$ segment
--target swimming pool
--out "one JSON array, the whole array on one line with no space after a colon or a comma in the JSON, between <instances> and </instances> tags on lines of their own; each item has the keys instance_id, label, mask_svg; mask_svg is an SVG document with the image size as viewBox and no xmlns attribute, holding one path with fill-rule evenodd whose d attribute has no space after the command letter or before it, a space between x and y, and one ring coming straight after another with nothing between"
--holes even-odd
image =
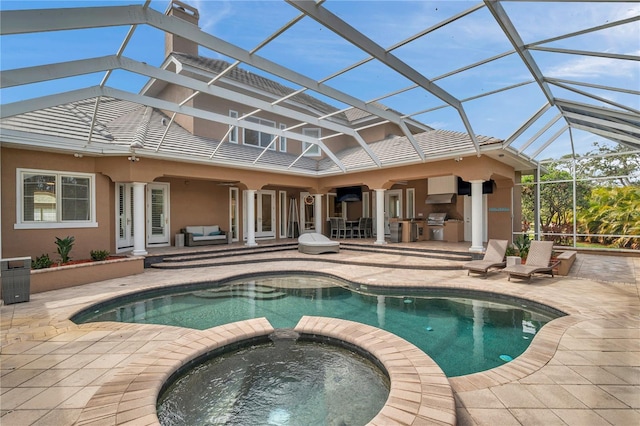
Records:
<instances>
[{"instance_id":1,"label":"swimming pool","mask_svg":"<svg viewBox=\"0 0 640 426\"><path fill-rule=\"evenodd\" d=\"M300 274L277 274L273 275L240 277L230 281L175 287L132 295L88 308L71 319L77 323L103 321L161 324L199 329L205 329L232 322L265 316L275 328L293 328L303 315L332 317L355 321L384 329L405 339L420 348L438 363L447 376L458 376L494 368L518 356L526 350L535 334L548 322L564 314L558 311L521 300L495 300L496 295L445 292L441 290L407 290L389 289L373 291L365 286L353 285L335 277Z\"/></svg>"}]
</instances>

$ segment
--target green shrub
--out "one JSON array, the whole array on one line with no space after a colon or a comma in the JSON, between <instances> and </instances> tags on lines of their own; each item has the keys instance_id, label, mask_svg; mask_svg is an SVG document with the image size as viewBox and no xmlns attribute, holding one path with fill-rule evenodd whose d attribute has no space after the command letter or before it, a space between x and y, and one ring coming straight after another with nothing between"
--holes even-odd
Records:
<instances>
[{"instance_id":1,"label":"green shrub","mask_svg":"<svg viewBox=\"0 0 640 426\"><path fill-rule=\"evenodd\" d=\"M526 259L530 248L531 242L527 234L522 234L517 236L517 237L514 241L514 245L517 250L519 255L522 259Z\"/></svg>"},{"instance_id":2,"label":"green shrub","mask_svg":"<svg viewBox=\"0 0 640 426\"><path fill-rule=\"evenodd\" d=\"M32 260L32 269L42 269L51 267L53 263L53 261L49 258L48 254L42 254L41 256L37 256L35 260Z\"/></svg>"},{"instance_id":3,"label":"green shrub","mask_svg":"<svg viewBox=\"0 0 640 426\"><path fill-rule=\"evenodd\" d=\"M63 239L56 237L57 253L60 255L62 264L69 262L70 260L69 254L74 244L75 240L74 236L69 236Z\"/></svg>"},{"instance_id":4,"label":"green shrub","mask_svg":"<svg viewBox=\"0 0 640 426\"><path fill-rule=\"evenodd\" d=\"M105 260L110 256L110 252L107 250L92 250L90 253L91 259L94 261L101 261Z\"/></svg>"}]
</instances>

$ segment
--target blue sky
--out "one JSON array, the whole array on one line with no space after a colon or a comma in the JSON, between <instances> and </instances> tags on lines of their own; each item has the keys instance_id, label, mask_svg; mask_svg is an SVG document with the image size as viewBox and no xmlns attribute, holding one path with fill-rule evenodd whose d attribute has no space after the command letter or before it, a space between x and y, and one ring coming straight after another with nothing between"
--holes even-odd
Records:
<instances>
[{"instance_id":1,"label":"blue sky","mask_svg":"<svg viewBox=\"0 0 640 426\"><path fill-rule=\"evenodd\" d=\"M486 7L393 51L395 55L457 98L464 99L532 80L531 74L515 54L456 75L439 79L443 74L513 49ZM326 0L324 6L381 46L387 48L456 14L475 6L478 1L356 1ZM116 54L128 27L2 36L0 48L1 70ZM367 56L310 18L305 18L261 50L257 54L315 79L323 79ZM619 3L503 2L504 7L526 44L613 21L640 15L640 6L637 2ZM240 1L186 0L200 11L200 29L250 51L300 12L281 1ZM475 133L506 139L547 101L535 82L497 94L463 103ZM640 91L640 64L636 61L536 51L532 55L546 76ZM368 101L411 85L409 81L376 62L369 63L327 82L331 86ZM557 48L595 51L640 56L640 25L636 22L547 44ZM414 117L432 127L460 131L466 131L458 114L452 107L439 108L443 102L423 90L414 89L379 101L405 114L435 109ZM98 85L104 75L100 73L22 87L3 89L0 93L2 104L82 87ZM163 33L150 27L139 27L124 53L127 57L154 65L160 65L164 59ZM137 0L115 1L14 1L0 0L0 9L48 8L143 4ZM148 79L117 70L108 81L109 86L137 92ZM639 96L612 91L575 86L596 95L640 110ZM577 152L591 150L591 143L602 138L580 131L573 131ZM553 85L552 90L555 97L599 105L597 101ZM547 157L571 152L567 131L542 156ZM514 146L522 145L558 112L551 108L538 123L522 135ZM563 125L562 119L524 152L531 154ZM150 7L162 12L167 8L168 1L153 0ZM201 47L200 55L231 60ZM292 84L267 74L271 78L295 88ZM338 107L345 107L339 103L322 98ZM254 72L265 73L242 65Z\"/></svg>"}]
</instances>

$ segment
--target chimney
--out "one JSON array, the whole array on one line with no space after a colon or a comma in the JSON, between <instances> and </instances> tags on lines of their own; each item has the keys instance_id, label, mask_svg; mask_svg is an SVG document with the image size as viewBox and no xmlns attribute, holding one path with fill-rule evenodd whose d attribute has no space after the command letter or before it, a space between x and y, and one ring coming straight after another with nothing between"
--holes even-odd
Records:
<instances>
[{"instance_id":1,"label":"chimney","mask_svg":"<svg viewBox=\"0 0 640 426\"><path fill-rule=\"evenodd\" d=\"M165 57L167 57L173 52L179 52L194 56L198 56L198 44L192 41L168 32L165 32ZM182 2L177 0L173 0L165 12L166 16L174 16L192 24L196 27L198 27L199 13L197 9Z\"/></svg>"}]
</instances>

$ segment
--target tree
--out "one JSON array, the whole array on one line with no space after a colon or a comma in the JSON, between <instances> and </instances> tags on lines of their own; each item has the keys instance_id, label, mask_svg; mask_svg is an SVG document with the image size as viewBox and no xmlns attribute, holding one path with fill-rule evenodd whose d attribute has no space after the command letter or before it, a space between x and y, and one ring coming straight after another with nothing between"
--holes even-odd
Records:
<instances>
[{"instance_id":1,"label":"tree","mask_svg":"<svg viewBox=\"0 0 640 426\"><path fill-rule=\"evenodd\" d=\"M551 163L546 166L547 172L541 176L541 182L550 182L541 184L540 189L540 223L542 232L571 234L573 229L573 179L570 171L561 168L562 163ZM532 176L524 176L521 182L530 184L522 187L522 204L523 218L525 223L534 223L535 201L535 187ZM576 204L578 209L588 207L588 195L590 190L589 183L578 181L576 185ZM559 243L565 243L566 238L558 236L553 238ZM526 233L529 229L523 229Z\"/></svg>"},{"instance_id":2,"label":"tree","mask_svg":"<svg viewBox=\"0 0 640 426\"><path fill-rule=\"evenodd\" d=\"M577 168L576 172L577 176L586 178L601 177L609 177L620 176L615 181L621 186L640 185L640 155L632 152L631 148L625 145L609 146L598 142L593 143L595 149L589 152L581 159L576 163ZM606 185L612 181L599 181Z\"/></svg>"},{"instance_id":3,"label":"tree","mask_svg":"<svg viewBox=\"0 0 640 426\"><path fill-rule=\"evenodd\" d=\"M594 143L595 150L576 160L576 220L579 233L591 235L623 235L623 237L597 237L589 236L584 240L625 248L640 249L640 208L640 156L624 145L612 146L599 143ZM572 234L573 226L573 196L571 167L573 163L571 157L565 157L555 162L545 165L546 172L541 176L541 182L560 181L554 183L540 184L540 212L541 232L546 233ZM523 231L528 231L526 224L534 222L535 200L535 187L532 176L524 176L522 191ZM616 179L603 179L591 180L595 177L611 177ZM557 243L563 243L564 238L554 237Z\"/></svg>"}]
</instances>

